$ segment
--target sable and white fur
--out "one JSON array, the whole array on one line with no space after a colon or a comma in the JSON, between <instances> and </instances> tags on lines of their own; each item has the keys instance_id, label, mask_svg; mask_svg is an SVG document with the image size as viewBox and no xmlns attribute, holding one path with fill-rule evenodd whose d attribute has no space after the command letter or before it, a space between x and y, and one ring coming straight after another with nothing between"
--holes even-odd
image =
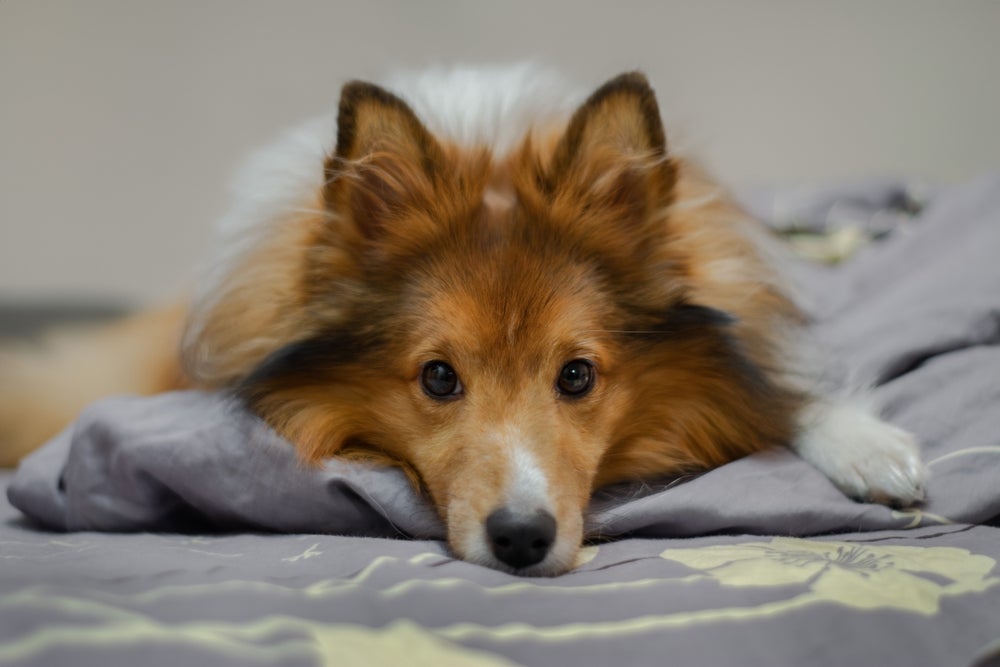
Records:
<instances>
[{"instance_id":1,"label":"sable and white fur","mask_svg":"<svg viewBox=\"0 0 1000 667\"><path fill-rule=\"evenodd\" d=\"M514 68L442 69L390 80L384 88L355 82L345 87L338 115L313 120L252 157L236 182L236 202L220 226L220 242L180 332L180 316L155 321L157 330L181 338L183 369L189 385L232 389L298 447L307 461L338 455L400 464L428 494L448 524L450 545L464 559L525 574L555 575L571 567L581 542L583 515L591 490L603 484L710 467L774 444L789 445L853 498L907 506L922 499L925 473L913 437L881 420L859 402L820 395L797 362L804 322L758 244L766 234L695 167L667 151L655 99L643 76L632 73L616 78L587 98L550 71L522 65ZM7 461L73 415L47 414L33 427L9 427L51 396L52 385L17 394L7 378L0 383L1 423L8 431ZM541 534L539 558L524 566L503 556L497 540L526 531ZM421 384L428 365L443 358L458 374L457 393L435 398ZM578 397L557 390L559 374L575 359L590 365L596 380ZM154 388L125 378L101 384L101 390L165 390L177 377ZM110 356L99 341L81 346L79 357ZM30 369L16 378L23 386L37 386ZM160 347L159 366L177 355ZM29 368L52 368L43 357Z\"/></svg>"}]
</instances>

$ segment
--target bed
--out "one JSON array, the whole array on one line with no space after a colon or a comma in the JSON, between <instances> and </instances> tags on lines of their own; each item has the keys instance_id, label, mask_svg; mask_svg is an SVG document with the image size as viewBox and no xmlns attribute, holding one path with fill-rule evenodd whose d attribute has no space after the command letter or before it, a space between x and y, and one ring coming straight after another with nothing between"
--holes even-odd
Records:
<instances>
[{"instance_id":1,"label":"bed","mask_svg":"<svg viewBox=\"0 0 1000 667\"><path fill-rule=\"evenodd\" d=\"M852 382L868 384L887 418L919 435L931 473L926 504L905 510L852 502L787 450L765 452L691 478L605 489L595 495L587 520L588 542L572 572L552 579L520 578L453 559L444 545L440 521L397 471L332 461L318 470L297 465L289 446L224 396L185 391L150 398L114 397L87 410L74 425L13 471L0 473L9 500L0 503L0 665L643 665L1000 665L1000 222L1000 173L964 185L919 189L895 181L869 181L829 188L778 188L742 193L747 205L802 252L838 263L786 260L823 340Z\"/></svg>"}]
</instances>

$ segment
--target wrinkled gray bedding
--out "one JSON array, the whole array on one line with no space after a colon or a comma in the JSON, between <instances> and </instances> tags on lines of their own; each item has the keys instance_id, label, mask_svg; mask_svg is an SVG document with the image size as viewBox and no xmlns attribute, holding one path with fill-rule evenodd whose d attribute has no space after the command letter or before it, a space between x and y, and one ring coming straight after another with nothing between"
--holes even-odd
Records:
<instances>
[{"instance_id":1,"label":"wrinkled gray bedding","mask_svg":"<svg viewBox=\"0 0 1000 667\"><path fill-rule=\"evenodd\" d=\"M820 231L853 224L884 237L838 268L790 263L817 321L817 330L836 356L871 384L889 419L919 435L931 470L926 505L904 512L847 501L818 473L786 451L764 453L674 485L607 490L595 497L588 521L591 536L621 539L588 547L579 570L552 580L523 580L451 559L442 545L440 521L397 471L336 462L311 470L297 464L287 444L223 397L187 391L148 399L114 398L92 407L68 430L25 462L8 486L8 497L33 523L4 505L0 530L0 664L132 664L139 655L146 664L417 664L662 664L765 665L784 664L971 664L1000 654L1000 468L1000 175L930 193L919 214L906 189L891 181L811 191L757 191L746 201L760 216L777 224ZM43 532L38 526L64 531L157 531L147 533Z\"/></svg>"}]
</instances>

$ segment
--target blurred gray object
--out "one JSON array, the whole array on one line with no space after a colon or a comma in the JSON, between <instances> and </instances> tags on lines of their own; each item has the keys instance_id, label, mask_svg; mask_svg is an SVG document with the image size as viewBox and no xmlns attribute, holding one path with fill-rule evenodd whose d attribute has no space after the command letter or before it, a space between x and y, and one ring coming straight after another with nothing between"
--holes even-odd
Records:
<instances>
[{"instance_id":1,"label":"blurred gray object","mask_svg":"<svg viewBox=\"0 0 1000 667\"><path fill-rule=\"evenodd\" d=\"M35 302L7 300L0 299L0 339L29 339L51 328L65 325L98 323L129 313L130 308L123 304L110 301L66 301L52 300Z\"/></svg>"}]
</instances>

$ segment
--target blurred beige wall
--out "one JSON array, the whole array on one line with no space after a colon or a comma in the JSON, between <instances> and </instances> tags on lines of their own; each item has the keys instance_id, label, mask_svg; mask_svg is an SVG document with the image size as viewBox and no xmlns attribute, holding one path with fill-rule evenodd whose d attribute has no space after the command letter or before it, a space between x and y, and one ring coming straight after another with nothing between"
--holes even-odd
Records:
<instances>
[{"instance_id":1,"label":"blurred beige wall","mask_svg":"<svg viewBox=\"0 0 1000 667\"><path fill-rule=\"evenodd\" d=\"M427 1L385 0L361 3L243 0L0 0L0 298L105 295L135 300L168 295L186 285L203 253L212 222L225 207L225 184L243 155L285 126L331 107L345 78L376 76L397 66L534 59L557 66L582 82L594 85L623 69L643 67L656 83L672 142L699 156L728 183L825 181L871 175L896 175L954 182L1000 166L1000 1L856 0L820 3L795 0L657 2Z\"/></svg>"}]
</instances>

